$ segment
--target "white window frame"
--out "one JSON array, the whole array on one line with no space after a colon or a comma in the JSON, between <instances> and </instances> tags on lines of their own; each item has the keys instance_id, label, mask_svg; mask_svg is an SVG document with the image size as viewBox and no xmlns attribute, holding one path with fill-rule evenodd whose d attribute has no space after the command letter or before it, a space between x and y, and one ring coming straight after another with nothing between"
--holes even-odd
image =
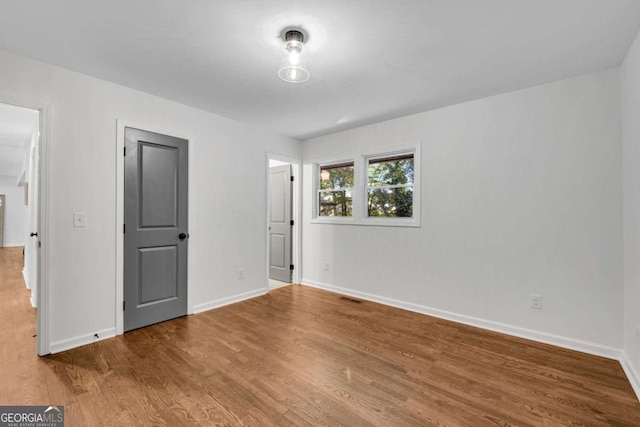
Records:
<instances>
[{"instance_id":1,"label":"white window frame","mask_svg":"<svg viewBox=\"0 0 640 427\"><path fill-rule=\"evenodd\" d=\"M351 159L333 160L314 163L313 174L314 179L313 192L314 196L313 209L313 218L312 222L327 223L334 223L353 224L356 213L355 210L356 198L357 194L356 189L357 184L356 163L355 159L349 158ZM343 187L339 189L334 189L331 191L342 191L351 190L352 196L352 216L320 216L319 193L327 190L320 190L320 181L319 179L322 168L346 163L354 163L354 183L353 187Z\"/></svg>"},{"instance_id":2,"label":"white window frame","mask_svg":"<svg viewBox=\"0 0 640 427\"><path fill-rule=\"evenodd\" d=\"M420 227L421 223L420 196L420 158L420 144L409 147L400 147L392 150L367 153L362 156L361 178L363 183L361 192L362 216L359 221L364 225L392 226L415 227ZM413 216L408 218L386 217L368 217L368 191L372 188L399 188L412 186L407 184L378 187L369 187L368 165L370 160L403 155L407 155L412 154L414 158L413 204L412 212Z\"/></svg>"},{"instance_id":3,"label":"white window frame","mask_svg":"<svg viewBox=\"0 0 640 427\"><path fill-rule=\"evenodd\" d=\"M382 149L359 154L350 159L314 162L313 175L313 189L314 199L311 223L322 224L332 224L403 227L421 227L421 143L395 147L386 150ZM385 217L368 217L368 192L369 188L368 165L369 160L402 155L413 154L414 160L413 205L413 216L409 218ZM354 163L354 181L352 201L352 217L319 217L319 178L321 168L341 163L352 162ZM404 184L390 187L408 187Z\"/></svg>"}]
</instances>

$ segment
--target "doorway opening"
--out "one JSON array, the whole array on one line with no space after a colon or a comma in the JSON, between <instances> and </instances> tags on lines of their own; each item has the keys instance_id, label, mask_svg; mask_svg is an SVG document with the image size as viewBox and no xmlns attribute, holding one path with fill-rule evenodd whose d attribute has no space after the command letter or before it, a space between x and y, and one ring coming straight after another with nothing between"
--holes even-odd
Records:
<instances>
[{"instance_id":1,"label":"doorway opening","mask_svg":"<svg viewBox=\"0 0 640 427\"><path fill-rule=\"evenodd\" d=\"M16 295L24 295L24 301L16 301L24 308L31 306L35 313L23 318L27 319L34 318L33 324L29 325L29 336L36 338L37 354L42 355L49 354L45 324L46 306L43 301L41 259L42 246L41 241L42 232L41 219L42 215L41 188L41 139L43 123L41 110L30 106L23 106L23 102L0 102L0 192L3 196L0 218L0 247L3 252L1 256L21 257L20 262L11 264L20 269L26 291Z\"/></svg>"},{"instance_id":2,"label":"doorway opening","mask_svg":"<svg viewBox=\"0 0 640 427\"><path fill-rule=\"evenodd\" d=\"M266 289L269 291L300 282L301 273L300 240L301 233L300 196L300 160L272 154L267 154L267 280Z\"/></svg>"}]
</instances>

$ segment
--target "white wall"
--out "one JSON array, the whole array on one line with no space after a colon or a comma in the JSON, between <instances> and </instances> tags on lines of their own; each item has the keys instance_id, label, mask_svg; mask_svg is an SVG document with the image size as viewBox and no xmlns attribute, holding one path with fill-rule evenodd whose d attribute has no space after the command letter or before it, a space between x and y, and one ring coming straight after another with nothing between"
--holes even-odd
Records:
<instances>
[{"instance_id":1,"label":"white wall","mask_svg":"<svg viewBox=\"0 0 640 427\"><path fill-rule=\"evenodd\" d=\"M231 120L107 82L0 51L0 93L19 94L51 104L50 138L49 213L50 241L45 243L50 252L51 338L53 347L58 348L83 343L99 330L102 336L115 332L116 202L116 119L145 124L154 128L174 130L191 138L191 213L189 252L192 263L190 275L193 301L196 306L207 307L244 293L265 290L266 240L266 151L299 158L299 141L260 131ZM86 211L88 227L72 228L72 212ZM237 268L245 268L245 280L237 280Z\"/></svg>"},{"instance_id":2,"label":"white wall","mask_svg":"<svg viewBox=\"0 0 640 427\"><path fill-rule=\"evenodd\" d=\"M23 246L26 240L25 234L27 214L27 209L24 203L24 187L16 185L16 176L0 176L0 194L5 194L5 204L4 247L15 246Z\"/></svg>"},{"instance_id":3,"label":"white wall","mask_svg":"<svg viewBox=\"0 0 640 427\"><path fill-rule=\"evenodd\" d=\"M624 241L624 346L625 358L631 373L630 378L635 387L636 393L640 398L640 340L638 328L640 324L640 36L637 37L622 66L622 105L623 189L624 199L623 205Z\"/></svg>"},{"instance_id":4,"label":"white wall","mask_svg":"<svg viewBox=\"0 0 640 427\"><path fill-rule=\"evenodd\" d=\"M309 140L303 143L304 175L303 283L309 283L473 324L615 357L622 345L622 279L620 97L619 69L613 69L432 111ZM422 228L401 228L311 224L311 162L337 158L422 141ZM530 294L542 294L543 310L530 309ZM330 271L323 271L323 262L330 261Z\"/></svg>"}]
</instances>

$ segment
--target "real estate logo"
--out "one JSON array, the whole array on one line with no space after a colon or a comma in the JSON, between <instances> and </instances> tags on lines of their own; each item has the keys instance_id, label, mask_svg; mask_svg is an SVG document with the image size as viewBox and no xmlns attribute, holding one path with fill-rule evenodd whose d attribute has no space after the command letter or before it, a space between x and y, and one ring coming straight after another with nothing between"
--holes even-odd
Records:
<instances>
[{"instance_id":1,"label":"real estate logo","mask_svg":"<svg viewBox=\"0 0 640 427\"><path fill-rule=\"evenodd\" d=\"M0 427L64 427L64 406L0 406Z\"/></svg>"}]
</instances>

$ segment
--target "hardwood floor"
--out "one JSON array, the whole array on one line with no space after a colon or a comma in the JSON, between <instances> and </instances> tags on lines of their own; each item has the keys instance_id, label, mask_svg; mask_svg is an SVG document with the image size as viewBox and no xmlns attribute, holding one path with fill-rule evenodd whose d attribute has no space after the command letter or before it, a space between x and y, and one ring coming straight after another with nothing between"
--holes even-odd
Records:
<instances>
[{"instance_id":1,"label":"hardwood floor","mask_svg":"<svg viewBox=\"0 0 640 427\"><path fill-rule=\"evenodd\" d=\"M42 358L35 356L35 312L30 306L20 272L22 260L21 249L0 249L0 404L64 404L68 426L129 425L365 426L484 425L539 425L640 426L640 406L618 362L482 330L368 302L357 303L336 294L301 286L290 286L276 290L263 297L141 329L99 343Z\"/></svg>"}]
</instances>

